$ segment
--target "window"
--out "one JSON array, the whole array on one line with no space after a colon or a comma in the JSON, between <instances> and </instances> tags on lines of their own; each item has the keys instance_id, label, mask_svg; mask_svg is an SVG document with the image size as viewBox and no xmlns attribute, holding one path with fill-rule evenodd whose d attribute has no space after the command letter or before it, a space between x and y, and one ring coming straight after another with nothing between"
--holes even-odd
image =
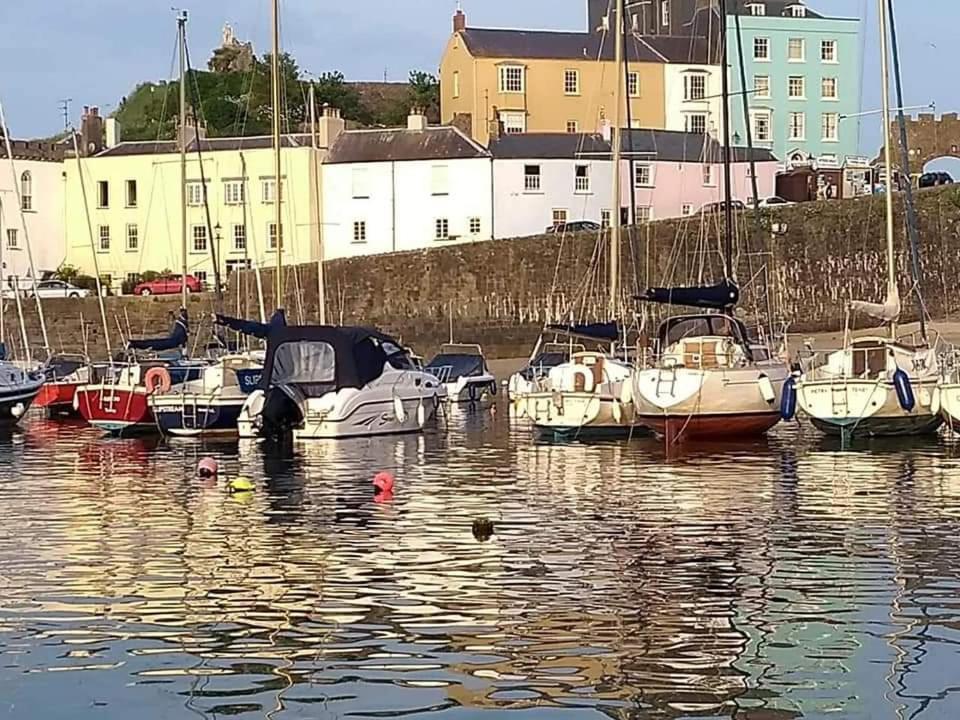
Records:
<instances>
[{"instance_id":1,"label":"window","mask_svg":"<svg viewBox=\"0 0 960 720\"><path fill-rule=\"evenodd\" d=\"M765 4L761 3L751 3L746 5L750 15L757 16L766 16L766 8Z\"/></svg>"},{"instance_id":2,"label":"window","mask_svg":"<svg viewBox=\"0 0 960 720\"><path fill-rule=\"evenodd\" d=\"M98 181L97 186L98 190L97 195L98 203L97 207L103 209L109 207L109 183L106 181Z\"/></svg>"},{"instance_id":3,"label":"window","mask_svg":"<svg viewBox=\"0 0 960 720\"><path fill-rule=\"evenodd\" d=\"M449 221L445 218L439 218L435 220L435 240L440 241L450 240L449 227Z\"/></svg>"},{"instance_id":4,"label":"window","mask_svg":"<svg viewBox=\"0 0 960 720\"><path fill-rule=\"evenodd\" d=\"M243 224L235 224L233 227L233 247L235 251L245 252L247 248L246 226Z\"/></svg>"},{"instance_id":5,"label":"window","mask_svg":"<svg viewBox=\"0 0 960 720\"><path fill-rule=\"evenodd\" d=\"M823 40L821 43L821 61L829 63L833 63L837 62L837 42L834 40Z\"/></svg>"},{"instance_id":6,"label":"window","mask_svg":"<svg viewBox=\"0 0 960 720\"><path fill-rule=\"evenodd\" d=\"M137 251L139 248L139 229L137 224L128 224L126 230L126 247L127 251Z\"/></svg>"},{"instance_id":7,"label":"window","mask_svg":"<svg viewBox=\"0 0 960 720\"><path fill-rule=\"evenodd\" d=\"M585 165L575 165L575 193L588 193L590 190L589 166Z\"/></svg>"},{"instance_id":8,"label":"window","mask_svg":"<svg viewBox=\"0 0 960 720\"><path fill-rule=\"evenodd\" d=\"M801 99L805 98L805 78L802 76L790 76L788 79L788 97L791 99Z\"/></svg>"},{"instance_id":9,"label":"window","mask_svg":"<svg viewBox=\"0 0 960 720\"><path fill-rule=\"evenodd\" d=\"M208 276L208 273L205 271L195 271L193 274L196 279L202 284L200 285L206 285Z\"/></svg>"},{"instance_id":10,"label":"window","mask_svg":"<svg viewBox=\"0 0 960 720\"><path fill-rule=\"evenodd\" d=\"M661 0L661 25L664 27L670 27L670 0Z\"/></svg>"},{"instance_id":11,"label":"window","mask_svg":"<svg viewBox=\"0 0 960 720\"><path fill-rule=\"evenodd\" d=\"M706 97L706 75L702 74L689 74L684 77L684 97L685 101L703 101Z\"/></svg>"},{"instance_id":12,"label":"window","mask_svg":"<svg viewBox=\"0 0 960 720\"><path fill-rule=\"evenodd\" d=\"M651 206L639 206L636 208L637 216L637 223L643 223L650 222L653 218L653 214Z\"/></svg>"},{"instance_id":13,"label":"window","mask_svg":"<svg viewBox=\"0 0 960 720\"><path fill-rule=\"evenodd\" d=\"M605 208L601 210L601 228L609 228L611 224L611 214L612 214L610 209Z\"/></svg>"},{"instance_id":14,"label":"window","mask_svg":"<svg viewBox=\"0 0 960 720\"><path fill-rule=\"evenodd\" d=\"M836 100L838 97L838 93L837 78L823 77L821 84L821 95L822 99Z\"/></svg>"},{"instance_id":15,"label":"window","mask_svg":"<svg viewBox=\"0 0 960 720\"><path fill-rule=\"evenodd\" d=\"M789 115L789 140L805 140L805 114L802 112L791 112Z\"/></svg>"},{"instance_id":16,"label":"window","mask_svg":"<svg viewBox=\"0 0 960 720\"><path fill-rule=\"evenodd\" d=\"M276 190L276 178L267 178L262 180L262 202L265 204L273 204L276 198L277 193ZM281 196L281 202L283 202L283 198Z\"/></svg>"},{"instance_id":17,"label":"window","mask_svg":"<svg viewBox=\"0 0 960 720\"><path fill-rule=\"evenodd\" d=\"M278 247L278 230L276 222L268 223L268 248L275 251Z\"/></svg>"},{"instance_id":18,"label":"window","mask_svg":"<svg viewBox=\"0 0 960 720\"><path fill-rule=\"evenodd\" d=\"M137 180L127 180L125 185L126 207L129 208L136 208L138 204L137 187Z\"/></svg>"},{"instance_id":19,"label":"window","mask_svg":"<svg viewBox=\"0 0 960 720\"><path fill-rule=\"evenodd\" d=\"M452 92L453 98L455 99L460 97L460 78L459 71L454 71L453 75L452 84L453 85Z\"/></svg>"},{"instance_id":20,"label":"window","mask_svg":"<svg viewBox=\"0 0 960 720\"><path fill-rule=\"evenodd\" d=\"M499 87L500 93L524 93L524 67L515 65L506 65L499 68Z\"/></svg>"},{"instance_id":21,"label":"window","mask_svg":"<svg viewBox=\"0 0 960 720\"><path fill-rule=\"evenodd\" d=\"M355 221L353 224L353 238L352 242L355 244L362 244L367 242L367 230L366 221Z\"/></svg>"},{"instance_id":22,"label":"window","mask_svg":"<svg viewBox=\"0 0 960 720\"><path fill-rule=\"evenodd\" d=\"M566 124L566 132L574 134L579 132L579 128L578 121L574 120L568 120Z\"/></svg>"},{"instance_id":23,"label":"window","mask_svg":"<svg viewBox=\"0 0 960 720\"><path fill-rule=\"evenodd\" d=\"M555 228L566 223L567 221L567 209L552 209L552 223Z\"/></svg>"},{"instance_id":24,"label":"window","mask_svg":"<svg viewBox=\"0 0 960 720\"><path fill-rule=\"evenodd\" d=\"M754 77L754 96L758 99L768 99L771 97L770 90L770 77L767 75L758 75Z\"/></svg>"},{"instance_id":25,"label":"window","mask_svg":"<svg viewBox=\"0 0 960 720\"><path fill-rule=\"evenodd\" d=\"M110 248L110 228L106 225L101 225L98 229L98 235L99 243L98 248L100 252L109 252Z\"/></svg>"},{"instance_id":26,"label":"window","mask_svg":"<svg viewBox=\"0 0 960 720\"><path fill-rule=\"evenodd\" d=\"M516 112L500 112L500 119L503 124L505 132L509 134L516 134L525 132L526 128L526 112L518 111Z\"/></svg>"},{"instance_id":27,"label":"window","mask_svg":"<svg viewBox=\"0 0 960 720\"><path fill-rule=\"evenodd\" d=\"M524 192L539 192L541 188L541 169L539 165L524 165Z\"/></svg>"},{"instance_id":28,"label":"window","mask_svg":"<svg viewBox=\"0 0 960 720\"><path fill-rule=\"evenodd\" d=\"M806 17L806 8L802 5L794 5L789 8L790 14L793 17Z\"/></svg>"},{"instance_id":29,"label":"window","mask_svg":"<svg viewBox=\"0 0 960 720\"><path fill-rule=\"evenodd\" d=\"M805 42L803 38L790 38L788 41L788 60L792 62L802 62L805 58Z\"/></svg>"},{"instance_id":30,"label":"window","mask_svg":"<svg viewBox=\"0 0 960 720\"><path fill-rule=\"evenodd\" d=\"M448 165L435 165L431 167L431 194L434 196L447 196L449 191L448 182Z\"/></svg>"},{"instance_id":31,"label":"window","mask_svg":"<svg viewBox=\"0 0 960 720\"><path fill-rule=\"evenodd\" d=\"M760 61L769 61L770 57L769 39L767 38L758 37L754 39L754 59Z\"/></svg>"},{"instance_id":32,"label":"window","mask_svg":"<svg viewBox=\"0 0 960 720\"><path fill-rule=\"evenodd\" d=\"M652 176L652 170L650 165L644 164L636 164L634 168L634 173L635 187L653 187Z\"/></svg>"},{"instance_id":33,"label":"window","mask_svg":"<svg viewBox=\"0 0 960 720\"><path fill-rule=\"evenodd\" d=\"M33 199L32 176L31 171L24 171L21 176L21 209L24 211L33 211Z\"/></svg>"},{"instance_id":34,"label":"window","mask_svg":"<svg viewBox=\"0 0 960 720\"><path fill-rule=\"evenodd\" d=\"M139 273L127 273L126 278L126 284L133 286L139 283L141 277Z\"/></svg>"},{"instance_id":35,"label":"window","mask_svg":"<svg viewBox=\"0 0 960 720\"><path fill-rule=\"evenodd\" d=\"M684 203L681 207L681 216L688 216L692 215L693 209L692 204L688 203Z\"/></svg>"},{"instance_id":36,"label":"window","mask_svg":"<svg viewBox=\"0 0 960 720\"><path fill-rule=\"evenodd\" d=\"M18 233L17 229L8 228L6 232L7 240L7 249L19 249L18 240Z\"/></svg>"},{"instance_id":37,"label":"window","mask_svg":"<svg viewBox=\"0 0 960 720\"><path fill-rule=\"evenodd\" d=\"M707 124L706 115L702 113L692 113L687 115L685 119L687 132L699 134L705 134L706 132Z\"/></svg>"},{"instance_id":38,"label":"window","mask_svg":"<svg viewBox=\"0 0 960 720\"><path fill-rule=\"evenodd\" d=\"M480 235L481 231L481 218L477 217L470 217L468 222L470 234L475 236Z\"/></svg>"},{"instance_id":39,"label":"window","mask_svg":"<svg viewBox=\"0 0 960 720\"><path fill-rule=\"evenodd\" d=\"M240 180L234 180L230 181L226 181L224 185L224 201L226 205L241 205L245 202L244 191L244 183Z\"/></svg>"},{"instance_id":40,"label":"window","mask_svg":"<svg viewBox=\"0 0 960 720\"><path fill-rule=\"evenodd\" d=\"M233 272L237 270L249 270L251 267L251 263L249 259L236 259L232 260L227 260L226 263L227 277Z\"/></svg>"},{"instance_id":41,"label":"window","mask_svg":"<svg viewBox=\"0 0 960 720\"><path fill-rule=\"evenodd\" d=\"M194 225L192 228L193 252L206 252L208 237L206 225Z\"/></svg>"},{"instance_id":42,"label":"window","mask_svg":"<svg viewBox=\"0 0 960 720\"><path fill-rule=\"evenodd\" d=\"M640 94L640 81L638 72L629 72L627 76L627 87L629 96L634 97L638 97Z\"/></svg>"},{"instance_id":43,"label":"window","mask_svg":"<svg viewBox=\"0 0 960 720\"><path fill-rule=\"evenodd\" d=\"M203 188L200 182L187 182L187 204L191 206L199 206L203 204Z\"/></svg>"},{"instance_id":44,"label":"window","mask_svg":"<svg viewBox=\"0 0 960 720\"><path fill-rule=\"evenodd\" d=\"M704 165L702 169L703 171L703 186L715 186L714 171L714 167L711 165Z\"/></svg>"},{"instance_id":45,"label":"window","mask_svg":"<svg viewBox=\"0 0 960 720\"><path fill-rule=\"evenodd\" d=\"M580 79L578 70L567 69L564 73L564 94L569 95L578 95L580 91Z\"/></svg>"},{"instance_id":46,"label":"window","mask_svg":"<svg viewBox=\"0 0 960 720\"><path fill-rule=\"evenodd\" d=\"M758 142L771 142L771 118L769 112L756 112L753 117L754 128L753 133L754 140Z\"/></svg>"},{"instance_id":47,"label":"window","mask_svg":"<svg viewBox=\"0 0 960 720\"><path fill-rule=\"evenodd\" d=\"M838 141L838 113L824 113L822 116L822 140L827 141Z\"/></svg>"},{"instance_id":48,"label":"window","mask_svg":"<svg viewBox=\"0 0 960 720\"><path fill-rule=\"evenodd\" d=\"M367 170L366 168L355 168L352 169L352 197L355 199L368 199L370 195Z\"/></svg>"}]
</instances>

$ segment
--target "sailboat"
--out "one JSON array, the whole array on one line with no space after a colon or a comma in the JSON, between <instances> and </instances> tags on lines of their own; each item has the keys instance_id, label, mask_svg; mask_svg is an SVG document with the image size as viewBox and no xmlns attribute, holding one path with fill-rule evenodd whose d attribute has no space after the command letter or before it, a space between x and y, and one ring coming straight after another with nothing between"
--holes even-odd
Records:
<instances>
[{"instance_id":1,"label":"sailboat","mask_svg":"<svg viewBox=\"0 0 960 720\"><path fill-rule=\"evenodd\" d=\"M669 317L662 322L656 335L651 362L631 376L629 397L633 403L638 421L671 444L686 439L712 439L762 435L780 421L779 400L783 384L789 373L786 363L764 344L753 340L743 322L733 314L740 297L740 290L734 279L733 256L733 217L729 107L729 80L727 72L722 72L722 84L724 203L724 279L716 285L702 287L650 288L637 299L645 303L693 308L708 311ZM726 24L721 22L721 67L726 68L728 51ZM720 15L726 19L726 0L720 0Z\"/></svg>"},{"instance_id":2,"label":"sailboat","mask_svg":"<svg viewBox=\"0 0 960 720\"><path fill-rule=\"evenodd\" d=\"M950 392L937 391L940 372L938 354L925 338L898 338L898 322L902 309L897 280L894 229L893 193L889 191L885 193L886 229L887 295L883 303L856 301L849 308L887 324L887 333L851 339L847 332L843 349L815 356L795 383L796 404L817 428L826 433L849 439L859 436L896 436L935 433L944 421L939 413L945 397L950 405ZM889 9L886 0L878 0L880 32L883 115L884 165L888 183L893 174L890 128L890 108L888 52ZM788 386L788 397L795 391Z\"/></svg>"}]
</instances>

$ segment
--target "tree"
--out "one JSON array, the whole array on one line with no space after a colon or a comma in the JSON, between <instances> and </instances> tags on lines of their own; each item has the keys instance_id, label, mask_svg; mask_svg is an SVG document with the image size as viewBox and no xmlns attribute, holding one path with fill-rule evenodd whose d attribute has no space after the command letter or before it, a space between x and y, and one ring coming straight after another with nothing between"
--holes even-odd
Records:
<instances>
[{"instance_id":1,"label":"tree","mask_svg":"<svg viewBox=\"0 0 960 720\"><path fill-rule=\"evenodd\" d=\"M432 117L439 116L440 106L440 88L438 79L434 75L421 71L411 71L409 75L409 90L411 105L420 108L422 112Z\"/></svg>"},{"instance_id":2,"label":"tree","mask_svg":"<svg viewBox=\"0 0 960 720\"><path fill-rule=\"evenodd\" d=\"M355 121L362 124L370 124L373 120L372 114L368 108L363 105L360 94L357 89L347 84L341 71L323 72L314 84L316 99L319 106L328 105L340 109L342 115L345 119Z\"/></svg>"}]
</instances>

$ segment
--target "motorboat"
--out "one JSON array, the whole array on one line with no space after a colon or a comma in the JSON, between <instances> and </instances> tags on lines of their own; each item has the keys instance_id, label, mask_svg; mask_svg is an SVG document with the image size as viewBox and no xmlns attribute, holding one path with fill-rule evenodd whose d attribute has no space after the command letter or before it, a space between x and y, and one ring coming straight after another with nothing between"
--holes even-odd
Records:
<instances>
[{"instance_id":1,"label":"motorboat","mask_svg":"<svg viewBox=\"0 0 960 720\"><path fill-rule=\"evenodd\" d=\"M790 373L787 361L772 352L766 344L752 341L743 323L726 311L669 317L660 324L651 361L633 375L631 391L638 421L671 443L684 439L714 439L759 436L773 428L781 419L780 397L784 383Z\"/></svg>"},{"instance_id":2,"label":"motorboat","mask_svg":"<svg viewBox=\"0 0 960 720\"><path fill-rule=\"evenodd\" d=\"M481 346L474 344L448 343L441 346L439 352L424 369L435 377L444 387L447 402L454 405L488 405L492 403L497 391L496 378L489 372Z\"/></svg>"},{"instance_id":3,"label":"motorboat","mask_svg":"<svg viewBox=\"0 0 960 720\"><path fill-rule=\"evenodd\" d=\"M416 369L407 350L392 338L373 329L335 326L280 327L269 334L261 387L249 395L237 421L241 438L292 436L295 440L357 437L418 432L432 419L444 397L444 387L435 375Z\"/></svg>"}]
</instances>

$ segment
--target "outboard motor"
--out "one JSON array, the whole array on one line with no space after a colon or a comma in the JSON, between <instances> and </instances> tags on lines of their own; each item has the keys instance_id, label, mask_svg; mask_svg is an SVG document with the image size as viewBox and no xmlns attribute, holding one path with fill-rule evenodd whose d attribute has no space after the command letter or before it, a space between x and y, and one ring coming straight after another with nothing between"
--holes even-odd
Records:
<instances>
[{"instance_id":1,"label":"outboard motor","mask_svg":"<svg viewBox=\"0 0 960 720\"><path fill-rule=\"evenodd\" d=\"M280 388L271 388L265 392L265 400L261 414L263 435L274 438L283 436L291 432L294 428L302 423L304 418L299 404L286 392Z\"/></svg>"}]
</instances>

